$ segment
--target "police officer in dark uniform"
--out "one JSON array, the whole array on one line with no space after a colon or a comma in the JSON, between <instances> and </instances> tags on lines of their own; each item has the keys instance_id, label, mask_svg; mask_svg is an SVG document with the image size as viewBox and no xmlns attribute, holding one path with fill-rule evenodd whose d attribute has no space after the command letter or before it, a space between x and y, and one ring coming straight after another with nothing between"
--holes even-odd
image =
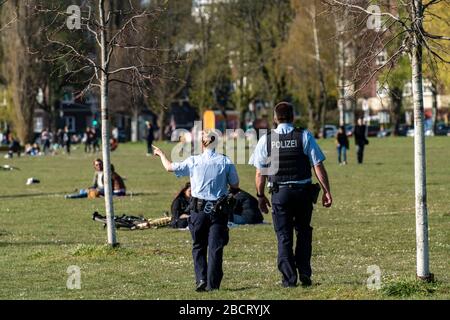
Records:
<instances>
[{"instance_id":1,"label":"police officer in dark uniform","mask_svg":"<svg viewBox=\"0 0 450 320\"><path fill-rule=\"evenodd\" d=\"M322 203L326 207L331 207L332 199L327 173L323 164L325 158L310 131L293 127L294 114L292 105L283 101L274 108L274 120L277 128L261 138L250 161L257 169L256 176L257 197L261 211L267 214L270 203L264 192L267 179L272 195L272 211L274 227L278 242L278 268L282 275L282 286L287 287L295 287L299 277L302 285L307 286L312 284L311 279L312 229L310 225L314 199L320 188L316 192L312 181L311 167L313 168L323 191ZM293 234L294 228L296 232L296 241L295 250L293 249L294 243Z\"/></svg>"},{"instance_id":2,"label":"police officer in dark uniform","mask_svg":"<svg viewBox=\"0 0 450 320\"><path fill-rule=\"evenodd\" d=\"M192 198L190 206L189 227L193 241L193 247L192 252L197 285L195 291L210 291L219 289L223 276L222 264L223 260L223 249L228 243L229 239L228 220L229 208L233 206L232 197L228 195L228 185L232 194L239 192L239 179L235 166L229 158L214 151L218 139L212 134L204 133L202 138L203 154L196 156L192 156L182 162L174 163L170 162L161 150L154 146L154 154L161 157L162 162L167 171L175 173L178 177L185 176L190 176Z\"/></svg>"}]
</instances>

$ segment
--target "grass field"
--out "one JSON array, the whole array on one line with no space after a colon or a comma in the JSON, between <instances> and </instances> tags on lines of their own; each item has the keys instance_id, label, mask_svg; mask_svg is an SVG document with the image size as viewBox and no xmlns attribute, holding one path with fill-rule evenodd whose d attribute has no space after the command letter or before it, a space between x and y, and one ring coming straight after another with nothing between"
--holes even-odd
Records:
<instances>
[{"instance_id":1,"label":"grass field","mask_svg":"<svg viewBox=\"0 0 450 320\"><path fill-rule=\"evenodd\" d=\"M428 199L430 234L430 263L437 282L425 285L415 282L415 228L413 158L413 140L409 138L372 139L366 151L365 165L355 165L355 149L352 145L347 166L338 166L332 140L319 141L328 158L326 164L331 180L334 202L332 209L316 208L313 215L313 287L307 288L282 289L276 263L276 239L272 224L232 228L224 256L224 278L220 292L195 293L190 233L166 228L140 231L118 231L119 249L109 249L106 245L106 232L100 224L91 220L92 213L97 210L104 215L104 200L65 200L63 195L91 184L93 155L86 155L78 149L69 157L65 155L7 160L1 154L0 165L9 164L19 167L21 171L0 171L0 299L293 299L450 299L450 138L433 137L427 140ZM115 200L116 214L143 215L148 218L160 217L164 211L168 211L173 196L185 181L164 172L157 158L146 157L144 144L122 144L112 157L118 173L127 178L127 186L134 196ZM82 290L66 289L67 269L71 264L81 267ZM367 267L378 265L382 273L382 290L367 289ZM250 166L238 165L242 188L253 192L254 170ZM41 184L25 186L28 177L40 178ZM266 222L272 222L271 215L266 215ZM168 151L172 145L160 144Z\"/></svg>"}]
</instances>

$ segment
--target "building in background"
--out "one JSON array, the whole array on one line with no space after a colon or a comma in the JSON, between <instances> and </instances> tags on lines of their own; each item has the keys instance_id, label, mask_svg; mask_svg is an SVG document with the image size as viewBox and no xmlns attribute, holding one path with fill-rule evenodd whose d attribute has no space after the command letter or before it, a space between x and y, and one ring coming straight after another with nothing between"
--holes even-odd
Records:
<instances>
[{"instance_id":1,"label":"building in background","mask_svg":"<svg viewBox=\"0 0 450 320\"><path fill-rule=\"evenodd\" d=\"M200 120L199 116L196 109L192 106L187 98L183 98L173 102L171 105L169 116L169 122L166 126L163 131L163 138L169 140L171 139L172 132L173 132L177 129L183 129L188 131L192 130L196 121Z\"/></svg>"},{"instance_id":2,"label":"building in background","mask_svg":"<svg viewBox=\"0 0 450 320\"><path fill-rule=\"evenodd\" d=\"M65 88L62 99L54 102L54 104L50 110L46 110L41 107L35 108L33 121L34 127L34 132L36 136L42 132L46 128L55 131L63 128L67 126L71 134L82 135L85 131L87 127L99 127L100 123L100 119L98 109L98 100L94 94L88 94L83 97L76 97L73 88Z\"/></svg>"},{"instance_id":3,"label":"building in background","mask_svg":"<svg viewBox=\"0 0 450 320\"><path fill-rule=\"evenodd\" d=\"M358 99L357 116L364 116L371 123L375 123L385 125L390 125L393 111L393 105L389 93L389 89L386 84L382 86L376 77L363 89L362 97ZM448 125L450 106L450 93L443 94L433 93L431 81L424 79L423 90L425 116L425 120L431 121L434 115L433 106L434 99L436 99L437 108L436 117L436 122L444 122ZM413 125L413 111L412 88L411 81L404 86L402 100L403 110L401 116L401 122L407 125Z\"/></svg>"}]
</instances>

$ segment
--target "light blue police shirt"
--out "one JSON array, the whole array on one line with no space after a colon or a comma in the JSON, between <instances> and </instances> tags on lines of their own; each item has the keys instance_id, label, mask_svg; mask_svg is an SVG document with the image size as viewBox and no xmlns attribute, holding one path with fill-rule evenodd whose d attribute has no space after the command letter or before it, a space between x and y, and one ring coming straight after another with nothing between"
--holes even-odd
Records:
<instances>
[{"instance_id":1,"label":"light blue police shirt","mask_svg":"<svg viewBox=\"0 0 450 320\"><path fill-rule=\"evenodd\" d=\"M190 176L192 196L204 200L214 201L218 199L222 196L228 194L228 185L235 185L239 183L239 180L236 167L228 157L221 154L217 154L214 150L207 149L200 155L192 156L181 162L176 162L171 165L177 177Z\"/></svg>"},{"instance_id":2,"label":"light blue police shirt","mask_svg":"<svg viewBox=\"0 0 450 320\"><path fill-rule=\"evenodd\" d=\"M308 156L309 159L312 166L315 166L322 162L326 159L324 155L313 136L308 130L304 130L302 138L303 138L303 148L304 154ZM262 169L266 167L268 162L267 141L267 135L263 135L258 142L253 154L250 159L249 164L254 166L258 169ZM278 125L275 131L278 134L288 134L294 130L293 124L283 123ZM311 179L299 181L292 181L286 182L283 184L300 183L298 184L310 183Z\"/></svg>"}]
</instances>

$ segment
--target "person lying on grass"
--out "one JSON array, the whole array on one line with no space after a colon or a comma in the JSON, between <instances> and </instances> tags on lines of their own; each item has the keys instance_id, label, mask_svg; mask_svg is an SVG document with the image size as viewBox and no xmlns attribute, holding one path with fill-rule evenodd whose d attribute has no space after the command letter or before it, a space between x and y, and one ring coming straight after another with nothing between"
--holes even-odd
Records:
<instances>
[{"instance_id":1,"label":"person lying on grass","mask_svg":"<svg viewBox=\"0 0 450 320\"><path fill-rule=\"evenodd\" d=\"M184 229L188 227L188 218L190 214L190 210L189 205L190 207L191 193L191 186L189 181L178 193L172 203L171 208L172 218L171 227L178 229Z\"/></svg>"},{"instance_id":2,"label":"person lying on grass","mask_svg":"<svg viewBox=\"0 0 450 320\"><path fill-rule=\"evenodd\" d=\"M78 193L64 196L67 199L94 198L104 196L104 182L103 161L100 159L96 159L94 162L94 167L95 171L92 188L85 189L81 189ZM112 182L113 190L113 196L126 196L126 187L124 181L120 175L116 172L114 167L111 163Z\"/></svg>"}]
</instances>

